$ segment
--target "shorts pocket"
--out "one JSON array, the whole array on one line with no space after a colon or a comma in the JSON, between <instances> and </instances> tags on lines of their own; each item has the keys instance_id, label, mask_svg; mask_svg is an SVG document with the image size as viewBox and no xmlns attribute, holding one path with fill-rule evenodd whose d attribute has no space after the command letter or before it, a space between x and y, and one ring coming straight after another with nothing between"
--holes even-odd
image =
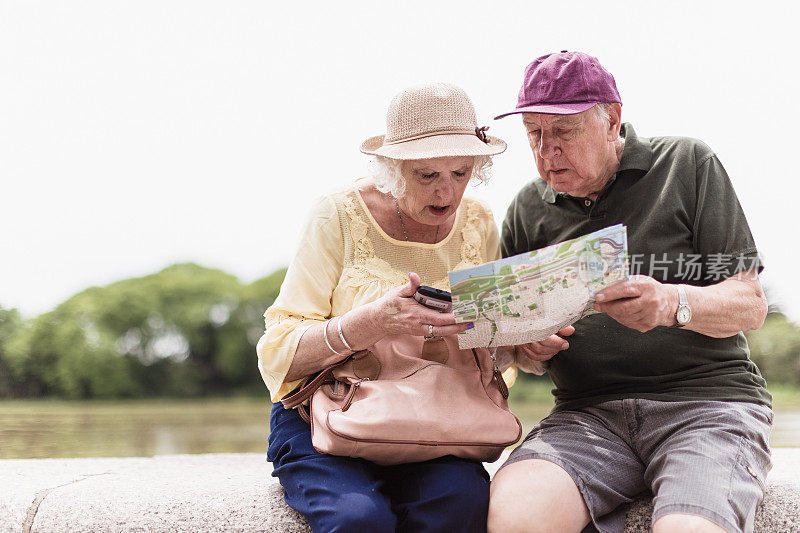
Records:
<instances>
[{"instance_id":1,"label":"shorts pocket","mask_svg":"<svg viewBox=\"0 0 800 533\"><path fill-rule=\"evenodd\" d=\"M744 437L740 437L738 451L733 467L728 496L728 501L735 515L737 523L743 530L748 530L748 526L752 526L757 507L763 499L766 488L766 476L769 470L771 463L768 451L764 451Z\"/></svg>"}]
</instances>

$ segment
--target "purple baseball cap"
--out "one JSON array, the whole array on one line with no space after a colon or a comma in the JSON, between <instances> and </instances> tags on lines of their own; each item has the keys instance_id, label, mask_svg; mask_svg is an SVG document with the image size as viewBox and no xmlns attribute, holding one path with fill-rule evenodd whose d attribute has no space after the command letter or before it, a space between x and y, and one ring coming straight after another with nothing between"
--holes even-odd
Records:
<instances>
[{"instance_id":1,"label":"purple baseball cap","mask_svg":"<svg viewBox=\"0 0 800 533\"><path fill-rule=\"evenodd\" d=\"M518 102L515 110L494 117L498 119L514 114L523 113L539 113L564 115L581 113L600 103L621 103L621 99L612 75L602 67L597 59L584 53L563 51L541 56L526 67L523 84L518 95Z\"/></svg>"}]
</instances>

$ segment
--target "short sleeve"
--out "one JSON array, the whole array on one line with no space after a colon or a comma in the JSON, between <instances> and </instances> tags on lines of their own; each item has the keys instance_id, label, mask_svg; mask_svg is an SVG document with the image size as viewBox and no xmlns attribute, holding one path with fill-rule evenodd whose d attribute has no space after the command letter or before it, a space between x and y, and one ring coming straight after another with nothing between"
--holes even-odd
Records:
<instances>
[{"instance_id":1,"label":"short sleeve","mask_svg":"<svg viewBox=\"0 0 800 533\"><path fill-rule=\"evenodd\" d=\"M697 166L697 198L693 231L694 239L693 246L696 252L703 256L704 272L704 279L711 282L720 281L742 271L753 269L760 273L764 268L744 213L729 177L718 158L713 154Z\"/></svg>"},{"instance_id":2,"label":"short sleeve","mask_svg":"<svg viewBox=\"0 0 800 533\"><path fill-rule=\"evenodd\" d=\"M265 313L265 331L257 345L258 364L262 377L270 392L272 401L278 401L297 386L300 381L284 382L301 337L308 328L329 318L331 311L331 297L341 275L343 260L343 244L341 227L335 202L331 197L325 197L314 206L308 219L295 256L290 265L276 301Z\"/></svg>"},{"instance_id":3,"label":"short sleeve","mask_svg":"<svg viewBox=\"0 0 800 533\"><path fill-rule=\"evenodd\" d=\"M529 251L528 232L522 217L529 205L526 199L530 194L530 187L526 187L519 191L508 207L505 217L501 225L500 240L500 251L503 258L510 257L524 252Z\"/></svg>"},{"instance_id":4,"label":"short sleeve","mask_svg":"<svg viewBox=\"0 0 800 533\"><path fill-rule=\"evenodd\" d=\"M502 257L509 257L517 254L516 248L514 244L514 237L512 229L513 225L514 209L514 202L509 207L505 218L502 224L502 232L500 244L500 249Z\"/></svg>"},{"instance_id":5,"label":"short sleeve","mask_svg":"<svg viewBox=\"0 0 800 533\"><path fill-rule=\"evenodd\" d=\"M501 258L500 251L500 241L496 223L491 210L487 207L485 211L486 212L485 225L486 225L485 232L485 253L486 261L493 261Z\"/></svg>"}]
</instances>

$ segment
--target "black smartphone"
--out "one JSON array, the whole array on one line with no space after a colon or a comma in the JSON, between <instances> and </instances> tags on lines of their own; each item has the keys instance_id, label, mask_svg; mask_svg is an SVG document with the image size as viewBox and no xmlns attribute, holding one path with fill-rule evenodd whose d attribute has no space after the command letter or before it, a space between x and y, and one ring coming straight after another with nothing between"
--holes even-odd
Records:
<instances>
[{"instance_id":1,"label":"black smartphone","mask_svg":"<svg viewBox=\"0 0 800 533\"><path fill-rule=\"evenodd\" d=\"M414 296L414 299L424 306L431 308L444 313L451 312L452 308L452 300L451 295L449 292L426 286L419 286Z\"/></svg>"}]
</instances>

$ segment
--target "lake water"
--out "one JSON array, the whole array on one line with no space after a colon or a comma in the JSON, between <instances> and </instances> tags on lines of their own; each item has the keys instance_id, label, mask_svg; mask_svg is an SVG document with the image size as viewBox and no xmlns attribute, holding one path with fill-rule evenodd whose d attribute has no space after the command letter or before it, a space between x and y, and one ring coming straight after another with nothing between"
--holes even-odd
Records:
<instances>
[{"instance_id":1,"label":"lake water","mask_svg":"<svg viewBox=\"0 0 800 533\"><path fill-rule=\"evenodd\" d=\"M0 459L24 458L153 456L161 454L266 452L270 403L265 399L215 399L211 400L157 400L109 402L0 401ZM771 441L772 446L800 446L800 407L794 406L790 408L776 408L775 423ZM513 409L522 421L526 432L549 411L551 404L547 402L512 403Z\"/></svg>"}]
</instances>

